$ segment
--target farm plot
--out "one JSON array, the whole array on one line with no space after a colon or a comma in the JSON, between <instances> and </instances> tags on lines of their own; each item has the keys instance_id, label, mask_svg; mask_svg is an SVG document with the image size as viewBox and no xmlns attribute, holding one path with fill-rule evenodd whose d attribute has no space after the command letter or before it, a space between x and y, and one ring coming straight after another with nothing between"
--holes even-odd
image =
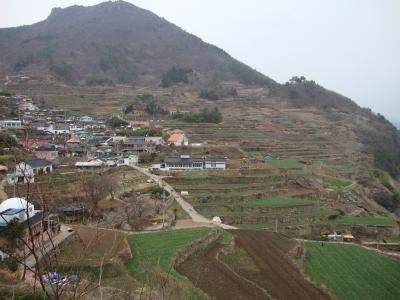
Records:
<instances>
[{"instance_id":1,"label":"farm plot","mask_svg":"<svg viewBox=\"0 0 400 300\"><path fill-rule=\"evenodd\" d=\"M193 203L193 206L198 207L262 207L278 207L291 206L304 205L313 204L313 202L309 200L305 199L285 198L271 198L267 199L258 199L240 202L199 202Z\"/></svg>"},{"instance_id":2,"label":"farm plot","mask_svg":"<svg viewBox=\"0 0 400 300\"><path fill-rule=\"evenodd\" d=\"M221 250L221 246L217 244L203 251L195 256L190 257L177 268L178 272L186 276L193 284L195 286L199 288L209 295L219 300L244 299L256 299L254 300L268 299L268 294L263 290L257 287L252 283L244 280L231 271L231 269L217 260L216 257Z\"/></svg>"},{"instance_id":3,"label":"farm plot","mask_svg":"<svg viewBox=\"0 0 400 300\"><path fill-rule=\"evenodd\" d=\"M166 231L151 233L131 235L127 238L133 254L133 259L130 260L127 265L128 270L137 278L144 279L146 274L146 267L158 267L163 271L167 273L171 271L174 275L176 273L172 268L172 260L177 251L187 245L206 236L210 232L210 228L201 227L201 228L182 229L170 231Z\"/></svg>"},{"instance_id":4,"label":"farm plot","mask_svg":"<svg viewBox=\"0 0 400 300\"><path fill-rule=\"evenodd\" d=\"M82 226L75 226L76 238L68 242L62 249L60 253L57 257L55 263L48 267L48 271L56 271L61 274L75 274L93 283L97 283L99 279L100 274L102 274L102 285L117 288L129 293L134 293L137 288L141 286L139 282L130 275L123 262L131 257L131 252L126 240L126 234L120 232Z\"/></svg>"},{"instance_id":5,"label":"farm plot","mask_svg":"<svg viewBox=\"0 0 400 300\"><path fill-rule=\"evenodd\" d=\"M289 182L295 182L298 177L305 174L297 174L289 175L287 171L296 171L303 172L303 168L295 169L304 165L293 161L285 161L282 168L276 168L272 167L240 170L230 170L225 173L214 173L188 174L188 178L183 174L167 180L179 191L188 191L187 199L196 209L200 213L208 217L219 216L225 224L244 224L267 223L277 221L281 223L300 222L310 222L327 218L339 212L323 207L324 201L320 199L310 198L315 190L300 187ZM278 164L282 164L281 160Z\"/></svg>"},{"instance_id":6,"label":"farm plot","mask_svg":"<svg viewBox=\"0 0 400 300\"><path fill-rule=\"evenodd\" d=\"M192 243L203 238L212 231L210 228L201 227L201 228L182 229L141 234L132 235L127 238L134 257L126 264L129 273L139 280L147 284L159 284L159 282L150 282L154 276L153 271L160 271L163 275L159 275L157 280L161 280L167 284L169 274L183 283L183 290L184 296L180 295L185 299L206 300L210 298L193 286L172 267L173 259L179 250Z\"/></svg>"},{"instance_id":7,"label":"farm plot","mask_svg":"<svg viewBox=\"0 0 400 300\"><path fill-rule=\"evenodd\" d=\"M235 240L235 247L234 251L225 255L220 255L219 258L227 265L238 274L266 291L272 299L330 299L329 295L316 287L304 278L297 268L288 257L288 253L297 246L297 243L282 236L266 232L254 232L248 231L236 230L231 232Z\"/></svg>"},{"instance_id":8,"label":"farm plot","mask_svg":"<svg viewBox=\"0 0 400 300\"><path fill-rule=\"evenodd\" d=\"M355 245L324 243L324 247L320 243L306 242L306 248L305 271L316 284L325 286L330 293L334 295L340 300L367 299L399 299L400 291L400 262Z\"/></svg>"}]
</instances>

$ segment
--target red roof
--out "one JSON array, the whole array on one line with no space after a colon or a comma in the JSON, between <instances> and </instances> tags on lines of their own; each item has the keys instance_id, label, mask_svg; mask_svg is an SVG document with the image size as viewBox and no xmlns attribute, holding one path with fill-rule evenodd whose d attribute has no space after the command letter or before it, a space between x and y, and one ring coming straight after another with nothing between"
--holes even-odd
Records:
<instances>
[{"instance_id":1,"label":"red roof","mask_svg":"<svg viewBox=\"0 0 400 300\"><path fill-rule=\"evenodd\" d=\"M168 142L176 142L181 139L182 139L183 134L181 133L175 133L173 134L172 134L168 140Z\"/></svg>"},{"instance_id":2,"label":"red roof","mask_svg":"<svg viewBox=\"0 0 400 300\"><path fill-rule=\"evenodd\" d=\"M71 139L67 140L67 143L81 143L80 139L76 137L72 137Z\"/></svg>"},{"instance_id":3,"label":"red roof","mask_svg":"<svg viewBox=\"0 0 400 300\"><path fill-rule=\"evenodd\" d=\"M18 143L21 147L25 148L29 148L33 146L33 145L37 145L38 147L47 146L48 146L48 141L46 140L22 140L18 141Z\"/></svg>"}]
</instances>

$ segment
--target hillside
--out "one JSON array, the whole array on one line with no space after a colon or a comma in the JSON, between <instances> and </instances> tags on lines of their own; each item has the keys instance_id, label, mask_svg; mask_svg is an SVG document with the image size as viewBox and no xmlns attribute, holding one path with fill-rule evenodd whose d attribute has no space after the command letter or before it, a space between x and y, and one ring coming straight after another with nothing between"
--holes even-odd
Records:
<instances>
[{"instance_id":1,"label":"hillside","mask_svg":"<svg viewBox=\"0 0 400 300\"><path fill-rule=\"evenodd\" d=\"M324 162L329 170L331 165L345 166L352 169L351 180L360 184L358 199L362 200L360 206L366 207L371 198L391 212L400 212L400 191L397 181L393 183L386 176L398 177L400 173L400 132L380 114L376 115L368 109L360 107L349 98L328 90L302 77L295 77L285 84L280 84L236 60L217 47L206 43L152 13L125 2L104 2L90 7L74 6L63 9L54 9L46 20L32 25L0 30L0 75L27 74L38 80L26 82L10 82L5 89L16 94L25 94L75 113L89 113L108 116L116 112L117 108L130 106L143 110L145 106L139 95L150 94L165 111L197 111L218 106L223 116L223 124L185 124L161 115L162 125L180 128L188 132L191 142L206 142L210 145L229 145L231 149L220 154L230 156L234 153L242 153L240 158L263 159L267 156L313 162ZM313 174L313 180L318 181L320 174ZM386 172L375 171L376 166ZM376 207L371 206L368 211L375 211Z\"/></svg>"},{"instance_id":2,"label":"hillside","mask_svg":"<svg viewBox=\"0 0 400 300\"><path fill-rule=\"evenodd\" d=\"M236 60L220 49L207 43L152 13L122 1L104 3L90 7L74 6L63 9L55 8L46 20L32 25L0 30L0 75L20 73L46 76L50 75L59 80L70 83L109 84L115 83L144 84L160 84L163 76L170 71L170 75L174 76L173 68L183 72L184 81L188 80L205 84L209 83L211 77L213 81L226 80L235 80L250 84L273 84L272 80Z\"/></svg>"}]
</instances>

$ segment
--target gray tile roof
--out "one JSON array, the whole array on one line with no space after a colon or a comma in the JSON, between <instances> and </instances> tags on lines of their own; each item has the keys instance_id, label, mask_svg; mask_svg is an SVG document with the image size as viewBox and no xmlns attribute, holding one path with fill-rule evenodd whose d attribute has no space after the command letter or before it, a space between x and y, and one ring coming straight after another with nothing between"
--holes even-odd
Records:
<instances>
[{"instance_id":1,"label":"gray tile roof","mask_svg":"<svg viewBox=\"0 0 400 300\"><path fill-rule=\"evenodd\" d=\"M33 168L38 168L50 166L53 164L49 161L44 159L34 159L26 161L26 165L27 164Z\"/></svg>"}]
</instances>

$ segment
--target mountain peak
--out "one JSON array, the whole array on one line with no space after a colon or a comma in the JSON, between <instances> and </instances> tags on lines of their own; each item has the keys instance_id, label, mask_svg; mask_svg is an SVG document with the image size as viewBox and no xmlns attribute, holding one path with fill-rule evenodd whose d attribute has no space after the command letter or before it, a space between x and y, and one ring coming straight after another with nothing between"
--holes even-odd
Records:
<instances>
[{"instance_id":1,"label":"mountain peak","mask_svg":"<svg viewBox=\"0 0 400 300\"><path fill-rule=\"evenodd\" d=\"M7 75L16 72L34 73L45 76L52 75L58 80L73 83L109 83L148 84L159 85L164 74L175 67L191 71L193 78L190 83L197 84L208 84L223 81L233 80L248 84L270 84L274 81L236 60L217 47L206 43L154 14L125 1L109 1L92 6L86 7L77 5L65 8L54 8L48 18L42 22L21 28L11 36L0 29L0 66Z\"/></svg>"}]
</instances>

